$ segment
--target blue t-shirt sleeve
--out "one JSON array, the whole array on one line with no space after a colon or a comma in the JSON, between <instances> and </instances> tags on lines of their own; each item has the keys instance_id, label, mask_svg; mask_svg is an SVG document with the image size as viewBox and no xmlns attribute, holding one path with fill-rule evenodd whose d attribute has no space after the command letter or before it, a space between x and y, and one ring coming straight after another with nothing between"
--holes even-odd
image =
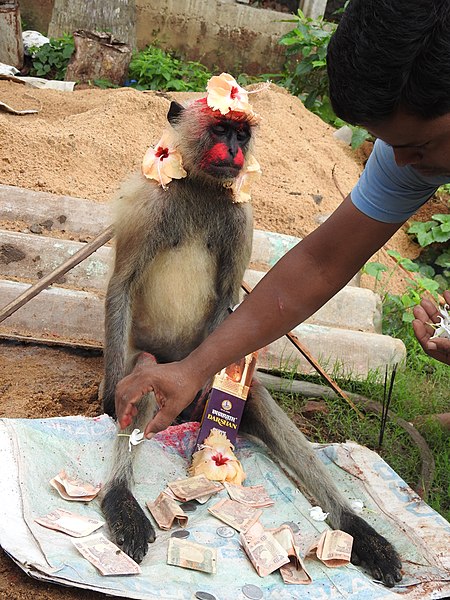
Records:
<instances>
[{"instance_id":1,"label":"blue t-shirt sleeve","mask_svg":"<svg viewBox=\"0 0 450 600\"><path fill-rule=\"evenodd\" d=\"M377 139L362 175L351 193L352 202L363 213L376 220L388 223L402 223L417 211L434 193L439 186L450 181L450 177L424 177L410 166L400 167L396 164L392 147Z\"/></svg>"}]
</instances>

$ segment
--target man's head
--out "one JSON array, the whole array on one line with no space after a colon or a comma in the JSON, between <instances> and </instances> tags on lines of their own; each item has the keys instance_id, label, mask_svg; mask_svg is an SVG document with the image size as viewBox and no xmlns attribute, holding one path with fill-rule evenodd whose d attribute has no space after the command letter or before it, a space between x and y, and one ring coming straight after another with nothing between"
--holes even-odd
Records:
<instances>
[{"instance_id":1,"label":"man's head","mask_svg":"<svg viewBox=\"0 0 450 600\"><path fill-rule=\"evenodd\" d=\"M377 124L394 115L398 110L428 119L450 113L450 2L446 0L351 0L329 45L328 52L328 68L331 100L336 114L350 123L367 124Z\"/></svg>"},{"instance_id":2,"label":"man's head","mask_svg":"<svg viewBox=\"0 0 450 600\"><path fill-rule=\"evenodd\" d=\"M331 102L337 115L350 123L363 125L376 136L393 146L397 163L401 166L410 164L425 175L450 174L450 0L351 0L336 32L330 41L327 59Z\"/></svg>"}]
</instances>

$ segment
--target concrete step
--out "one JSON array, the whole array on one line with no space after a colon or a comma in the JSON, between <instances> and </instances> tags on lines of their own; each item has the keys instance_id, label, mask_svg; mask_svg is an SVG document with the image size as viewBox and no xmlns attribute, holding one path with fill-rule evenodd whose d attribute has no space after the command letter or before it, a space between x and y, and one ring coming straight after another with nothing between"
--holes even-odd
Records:
<instances>
[{"instance_id":1,"label":"concrete step","mask_svg":"<svg viewBox=\"0 0 450 600\"><path fill-rule=\"evenodd\" d=\"M381 380L384 375L386 366L392 367L396 364L402 364L406 358L406 348L401 340L380 334L321 326L304 323L296 327L293 331L302 343L322 366L326 372L333 375L333 377L342 376L355 380L366 377L370 371L378 371ZM277 340L261 351L258 357L258 368L269 369L279 369L290 372L305 373L312 374L316 372L285 336Z\"/></svg>"},{"instance_id":2,"label":"concrete step","mask_svg":"<svg viewBox=\"0 0 450 600\"><path fill-rule=\"evenodd\" d=\"M13 224L15 229L19 228L22 233L30 233L30 225L43 227L43 235L84 241L96 236L110 225L112 221L112 212L109 204L99 203L92 200L57 195L44 192L38 192L12 186L0 185L0 222ZM258 271L267 271L291 248L302 239L293 236L263 231L255 228L254 233L252 254L250 266ZM360 285L357 277L351 283L355 285Z\"/></svg>"},{"instance_id":3,"label":"concrete step","mask_svg":"<svg viewBox=\"0 0 450 600\"><path fill-rule=\"evenodd\" d=\"M0 230L0 300L0 306L6 305L18 296L32 283L50 272L83 246L83 242L97 235L111 224L110 206L89 200L60 196L0 185L0 218L10 230L20 228L21 233ZM53 288L43 292L0 325L0 336L30 337L57 342L63 340L84 346L101 347L103 342L103 301L112 259L112 247L105 246L63 277ZM365 377L369 369L380 369L383 373L385 366L404 360L406 352L402 342L380 335L381 312L380 301L371 291L347 286L306 322L298 327L296 332L301 341L314 356L330 369L337 363L356 377ZM301 240L291 236L255 230L250 270L245 273L245 281L253 287L267 271L291 248ZM272 368L294 368L301 372L310 372L311 368L284 337L261 352L260 365ZM32 231L43 231L40 236Z\"/></svg>"},{"instance_id":4,"label":"concrete step","mask_svg":"<svg viewBox=\"0 0 450 600\"><path fill-rule=\"evenodd\" d=\"M363 331L381 334L382 324L382 306L380 297L370 290L353 286L346 286L332 298L320 309L304 322L311 324L358 331ZM247 270L245 276L245 280L253 289L260 280L265 275L261 271Z\"/></svg>"},{"instance_id":5,"label":"concrete step","mask_svg":"<svg viewBox=\"0 0 450 600\"><path fill-rule=\"evenodd\" d=\"M49 273L83 247L82 243L40 235L26 234L0 230L0 278L19 280L32 283ZM381 303L379 297L369 290L352 286L348 286L342 290L306 322L320 325L381 333ZM98 250L79 265L62 277L57 283L66 287L78 289L105 292L113 259L113 248L104 246ZM254 256L259 264L266 267L285 252L292 242L289 237L266 232L257 231L255 235L255 242ZM244 281L253 288L266 273L251 269L245 272Z\"/></svg>"},{"instance_id":6,"label":"concrete step","mask_svg":"<svg viewBox=\"0 0 450 600\"><path fill-rule=\"evenodd\" d=\"M60 342L66 340L77 345L101 348L103 343L104 298L98 293L60 288L56 287L42 292L10 317L0 324L0 335L4 336L31 337L52 342ZM302 324L294 330L301 342L330 373L337 364L343 373L349 374L354 378L366 377L370 370L379 369L380 374L384 373L385 366L403 362L406 356L405 347L401 341L393 338L375 333L348 330L309 324ZM258 363L261 368L277 369L281 368L304 373L315 372L286 338L281 338L260 352ZM6 305L23 292L28 286L22 283L2 280L0 284L0 296Z\"/></svg>"}]
</instances>

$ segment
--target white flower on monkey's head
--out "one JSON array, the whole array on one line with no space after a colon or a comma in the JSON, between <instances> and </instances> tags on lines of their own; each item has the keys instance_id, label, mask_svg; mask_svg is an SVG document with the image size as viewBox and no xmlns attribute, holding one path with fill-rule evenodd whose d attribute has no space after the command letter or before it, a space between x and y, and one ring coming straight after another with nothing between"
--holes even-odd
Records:
<instances>
[{"instance_id":1,"label":"white flower on monkey's head","mask_svg":"<svg viewBox=\"0 0 450 600\"><path fill-rule=\"evenodd\" d=\"M166 129L163 133L161 138L154 148L149 148L144 156L142 164L142 171L145 177L156 180L165 189L166 185L173 179L180 179L186 177L187 173L183 167L181 154L176 148L176 140L172 130Z\"/></svg>"},{"instance_id":2,"label":"white flower on monkey's head","mask_svg":"<svg viewBox=\"0 0 450 600\"><path fill-rule=\"evenodd\" d=\"M207 86L207 105L213 110L218 110L223 116L231 111L247 113L252 111L248 101L248 92L238 84L232 76L223 72L220 76L214 76L209 79Z\"/></svg>"},{"instance_id":3,"label":"white flower on monkey's head","mask_svg":"<svg viewBox=\"0 0 450 600\"><path fill-rule=\"evenodd\" d=\"M440 314L438 318L440 322L439 324L431 324L435 330L434 335L429 339L434 339L439 337L442 338L450 339L450 322L449 305L445 303L444 307L439 309Z\"/></svg>"}]
</instances>

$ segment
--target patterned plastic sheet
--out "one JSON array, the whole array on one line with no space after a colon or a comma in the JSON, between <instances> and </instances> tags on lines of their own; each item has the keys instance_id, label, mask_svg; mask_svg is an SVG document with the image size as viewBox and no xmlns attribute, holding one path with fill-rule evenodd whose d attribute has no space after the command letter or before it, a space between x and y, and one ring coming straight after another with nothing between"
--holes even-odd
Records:
<instances>
[{"instance_id":1,"label":"patterned plastic sheet","mask_svg":"<svg viewBox=\"0 0 450 600\"><path fill-rule=\"evenodd\" d=\"M391 590L373 581L361 570L352 565L332 570L313 558L306 558L306 566L313 580L310 586L285 585L278 571L264 578L259 577L239 545L238 535L228 539L220 538L215 531L221 523L208 513L207 506L217 500L211 500L189 515L188 527L191 541L216 547L218 551L217 575L211 575L167 565L166 560L169 532L157 531L158 536L141 565L142 574L130 577L103 577L75 549L70 538L61 533L45 529L33 521L60 506L81 514L101 517L99 501L67 504L47 482L62 469L92 483L103 482L107 479L108 462L116 430L112 420L104 416L97 418L72 417L38 420L0 420L0 488L3 492L0 510L0 545L28 574L40 579L93 590L121 597L158 600L191 600L197 590L211 593L219 600L245 600L242 588L246 583L261 587L265 600L318 600L352 598L358 600L379 600L428 598L435 599L450 597L450 525L418 497L376 453L352 443L319 446L316 450L348 499L363 499L365 506L363 516L396 546L404 562L404 578L399 586ZM236 450L247 474L246 485L263 484L275 502L274 506L263 510L261 521L268 529L289 520L299 524L302 539L309 540L328 527L325 523L312 521L309 515L310 504L281 470L267 455L263 447L239 437ZM135 465L136 482L135 493L142 505L156 497L169 481L186 476L198 429L198 423L188 423L172 427L142 444ZM214 499L227 495L224 490Z\"/></svg>"}]
</instances>

